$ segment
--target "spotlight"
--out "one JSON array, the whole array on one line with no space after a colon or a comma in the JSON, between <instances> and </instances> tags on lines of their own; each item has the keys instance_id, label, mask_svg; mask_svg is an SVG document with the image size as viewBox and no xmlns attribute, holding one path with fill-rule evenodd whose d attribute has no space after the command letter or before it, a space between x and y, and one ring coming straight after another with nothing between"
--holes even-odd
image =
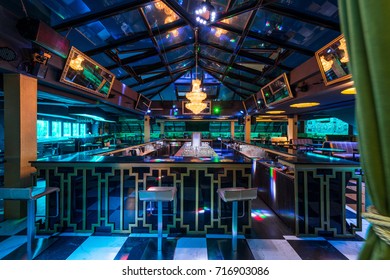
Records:
<instances>
[{"instance_id":1,"label":"spotlight","mask_svg":"<svg viewBox=\"0 0 390 280\"><path fill-rule=\"evenodd\" d=\"M196 21L202 24L207 25L207 24L215 21L216 19L216 13L215 9L211 4L210 0L204 0L199 9L195 10L196 17Z\"/></svg>"}]
</instances>

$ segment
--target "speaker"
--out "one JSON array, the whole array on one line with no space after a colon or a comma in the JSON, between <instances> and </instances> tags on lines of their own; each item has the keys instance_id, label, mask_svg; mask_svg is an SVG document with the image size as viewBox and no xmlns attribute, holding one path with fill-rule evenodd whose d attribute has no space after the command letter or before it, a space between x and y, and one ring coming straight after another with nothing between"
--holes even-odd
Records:
<instances>
[{"instance_id":1,"label":"speaker","mask_svg":"<svg viewBox=\"0 0 390 280\"><path fill-rule=\"evenodd\" d=\"M48 68L47 64L35 63L32 68L31 70L31 74L40 78L44 79L46 75Z\"/></svg>"},{"instance_id":2,"label":"speaker","mask_svg":"<svg viewBox=\"0 0 390 280\"><path fill-rule=\"evenodd\" d=\"M19 20L16 26L20 34L25 38L33 41L39 45L56 54L63 58L67 58L70 48L70 44L69 40L58 33L53 29L42 21L27 17Z\"/></svg>"}]
</instances>

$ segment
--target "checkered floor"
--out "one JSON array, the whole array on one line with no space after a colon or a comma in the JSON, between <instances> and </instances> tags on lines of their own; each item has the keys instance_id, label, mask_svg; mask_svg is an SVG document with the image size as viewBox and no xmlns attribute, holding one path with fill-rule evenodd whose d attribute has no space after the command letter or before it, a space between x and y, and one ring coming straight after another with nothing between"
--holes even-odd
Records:
<instances>
[{"instance_id":1,"label":"checkered floor","mask_svg":"<svg viewBox=\"0 0 390 280\"><path fill-rule=\"evenodd\" d=\"M252 234L239 236L237 252L233 253L231 249L231 239L229 235L199 235L195 236L169 235L164 235L163 248L162 253L157 253L157 236L152 234L119 234L97 233L91 234L59 233L49 236L38 236L36 247L41 249L35 254L34 259L41 260L154 260L162 259L167 260L220 260L224 259L253 260L322 260L357 259L359 252L364 244L364 238L368 224L363 220L363 232L358 232L354 238L330 238L325 237L307 238L298 238L270 211L266 205L257 199L252 206L257 212L262 212L262 219L253 219ZM0 259L9 260L26 259L26 238L25 219L21 220L7 220L0 223Z\"/></svg>"}]
</instances>

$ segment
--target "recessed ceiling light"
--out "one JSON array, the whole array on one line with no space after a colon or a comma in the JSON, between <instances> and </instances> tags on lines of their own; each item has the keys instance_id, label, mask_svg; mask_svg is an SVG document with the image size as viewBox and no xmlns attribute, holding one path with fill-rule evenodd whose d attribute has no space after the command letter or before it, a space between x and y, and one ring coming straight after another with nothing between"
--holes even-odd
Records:
<instances>
[{"instance_id":1,"label":"recessed ceiling light","mask_svg":"<svg viewBox=\"0 0 390 280\"><path fill-rule=\"evenodd\" d=\"M280 111L274 110L272 111L268 111L265 113L270 114L281 114L286 112L281 110Z\"/></svg>"},{"instance_id":2,"label":"recessed ceiling light","mask_svg":"<svg viewBox=\"0 0 390 280\"><path fill-rule=\"evenodd\" d=\"M290 107L295 108L303 108L312 107L320 105L320 103L316 102L308 102L304 103L301 103L291 104Z\"/></svg>"},{"instance_id":3,"label":"recessed ceiling light","mask_svg":"<svg viewBox=\"0 0 390 280\"><path fill-rule=\"evenodd\" d=\"M340 92L343 94L356 94L356 88L354 87L350 87L352 88L348 88Z\"/></svg>"}]
</instances>

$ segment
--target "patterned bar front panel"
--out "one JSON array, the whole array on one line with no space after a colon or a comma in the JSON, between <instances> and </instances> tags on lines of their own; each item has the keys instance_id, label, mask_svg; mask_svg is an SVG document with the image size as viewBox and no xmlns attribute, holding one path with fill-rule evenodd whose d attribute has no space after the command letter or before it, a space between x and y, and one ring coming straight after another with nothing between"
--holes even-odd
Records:
<instances>
[{"instance_id":1,"label":"patterned bar front panel","mask_svg":"<svg viewBox=\"0 0 390 280\"><path fill-rule=\"evenodd\" d=\"M318 235L321 233L330 232L335 236L354 236L356 230L360 230L362 226L361 222L362 202L362 179L356 168L352 167L341 167L334 166L323 168L296 168L296 175L297 177L295 181L297 217L296 222L296 235ZM356 190L356 201L348 202L348 187L352 182L355 186ZM356 209L356 213L349 210L351 207Z\"/></svg>"},{"instance_id":2,"label":"patterned bar front panel","mask_svg":"<svg viewBox=\"0 0 390 280\"><path fill-rule=\"evenodd\" d=\"M164 218L164 231L171 233L193 234L200 233L229 233L231 229L231 219L219 219L220 215L231 217L231 205L220 200L216 192L219 187L251 187L252 183L251 174L251 164L198 164L194 163L188 164L122 163L97 165L96 163L35 163L39 176L45 179L48 186L58 186L60 190L60 216L56 218L48 218L40 229L49 232L68 230L79 232L109 231L113 233L144 233L157 231L157 205L153 203L140 201L138 197L138 191L146 189L151 186L177 186L176 201L163 203ZM239 231L244 232L250 228L250 208L247 201L245 206L241 204L239 209L240 213L245 209L244 218L240 219Z\"/></svg>"}]
</instances>

